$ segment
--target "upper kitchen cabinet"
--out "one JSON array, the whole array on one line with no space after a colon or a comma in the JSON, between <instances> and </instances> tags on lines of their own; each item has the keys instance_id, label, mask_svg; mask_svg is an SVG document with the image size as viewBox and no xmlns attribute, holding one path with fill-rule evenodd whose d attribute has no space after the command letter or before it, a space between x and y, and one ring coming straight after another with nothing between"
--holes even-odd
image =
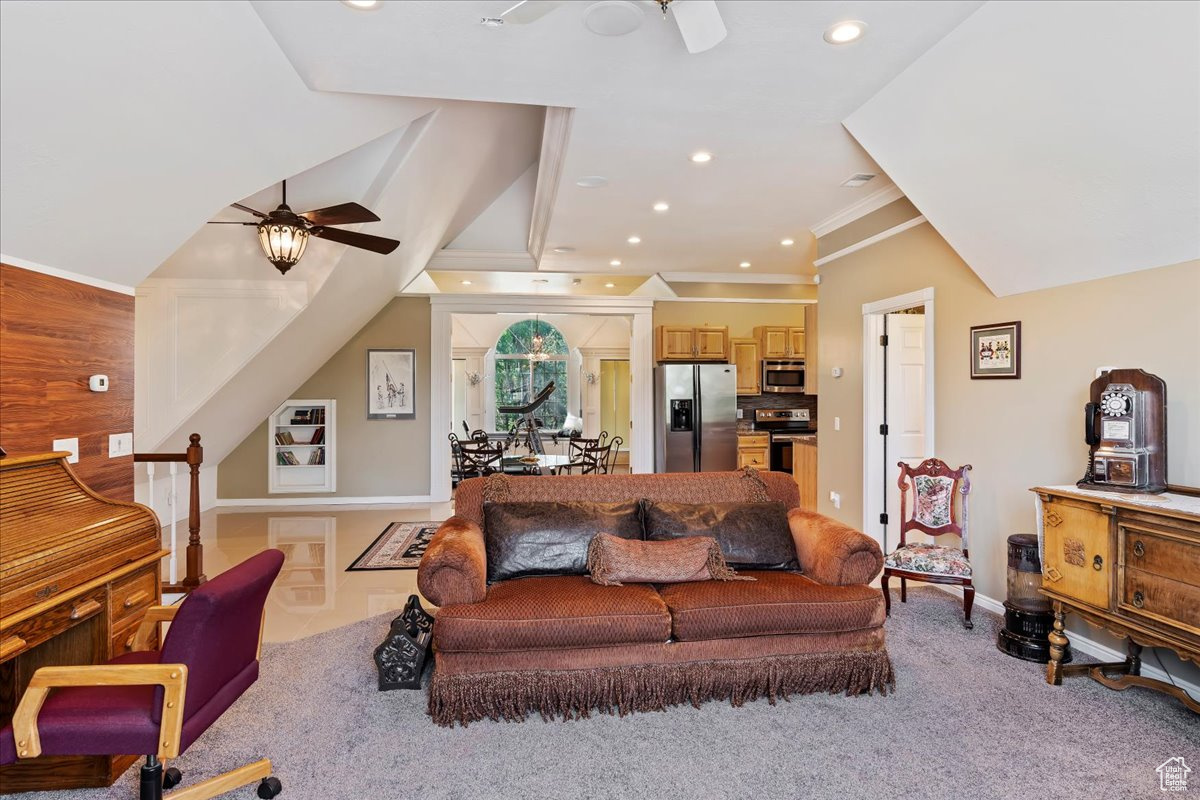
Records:
<instances>
[{"instance_id":1,"label":"upper kitchen cabinet","mask_svg":"<svg viewBox=\"0 0 1200 800\"><path fill-rule=\"evenodd\" d=\"M801 326L792 327L776 326L759 326L754 329L755 337L759 340L762 358L772 359L787 358L804 358L806 350L806 336L805 327Z\"/></svg>"},{"instance_id":2,"label":"upper kitchen cabinet","mask_svg":"<svg viewBox=\"0 0 1200 800\"><path fill-rule=\"evenodd\" d=\"M661 361L708 361L723 362L729 360L729 327L701 326L697 327L664 325L658 327L656 337L656 360Z\"/></svg>"},{"instance_id":3,"label":"upper kitchen cabinet","mask_svg":"<svg viewBox=\"0 0 1200 800\"><path fill-rule=\"evenodd\" d=\"M759 356L759 343L757 339L749 338L732 338L730 342L730 363L736 365L736 394L740 396L745 395L761 395L761 362Z\"/></svg>"}]
</instances>

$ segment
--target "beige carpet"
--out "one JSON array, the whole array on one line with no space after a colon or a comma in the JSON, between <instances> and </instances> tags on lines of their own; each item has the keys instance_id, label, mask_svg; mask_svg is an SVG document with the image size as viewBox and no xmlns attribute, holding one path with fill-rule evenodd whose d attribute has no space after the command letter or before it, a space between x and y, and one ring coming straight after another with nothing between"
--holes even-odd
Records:
<instances>
[{"instance_id":1,"label":"beige carpet","mask_svg":"<svg viewBox=\"0 0 1200 800\"><path fill-rule=\"evenodd\" d=\"M1045 685L1041 666L1012 659L995 650L999 618L978 610L975 630L966 632L959 623L960 604L935 588L917 588L906 605L895 602L887 631L898 684L888 697L802 696L773 707L763 700L736 710L721 702L626 717L601 716L576 722L474 723L466 730L437 728L428 721L423 692L377 692L371 652L389 626L385 616L297 641L265 647L262 679L176 763L190 782L264 755L273 758L288 799L401 798L480 800L495 798L680 798L745 800L811 798L944 798L956 800L1057 797L1100 799L1163 797L1154 767L1180 755L1194 768L1195 787L1184 798L1200 791L1200 719L1169 698L1138 689L1116 694L1087 679L1073 679L1061 688ZM136 768L110 789L29 795L23 797L80 800L136 797ZM252 786L227 796L255 797Z\"/></svg>"}]
</instances>

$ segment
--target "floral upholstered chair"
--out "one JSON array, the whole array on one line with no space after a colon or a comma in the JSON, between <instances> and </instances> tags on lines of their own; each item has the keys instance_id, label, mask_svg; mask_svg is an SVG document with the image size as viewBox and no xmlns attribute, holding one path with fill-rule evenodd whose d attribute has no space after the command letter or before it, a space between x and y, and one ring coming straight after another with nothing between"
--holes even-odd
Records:
<instances>
[{"instance_id":1,"label":"floral upholstered chair","mask_svg":"<svg viewBox=\"0 0 1200 800\"><path fill-rule=\"evenodd\" d=\"M968 559L968 520L967 505L970 483L967 472L973 468L967 464L953 471L940 459L930 458L915 468L901 461L898 485L901 492L899 547L885 558L882 583L886 612L890 615L889 577L900 577L901 602L906 602L906 581L911 580L963 586L964 626L972 629L971 612L975 591L972 584L972 568ZM907 534L911 531L918 531L934 537L950 534L960 536L962 549L921 542L907 543ZM906 512L909 490L913 492L913 507L911 516Z\"/></svg>"}]
</instances>

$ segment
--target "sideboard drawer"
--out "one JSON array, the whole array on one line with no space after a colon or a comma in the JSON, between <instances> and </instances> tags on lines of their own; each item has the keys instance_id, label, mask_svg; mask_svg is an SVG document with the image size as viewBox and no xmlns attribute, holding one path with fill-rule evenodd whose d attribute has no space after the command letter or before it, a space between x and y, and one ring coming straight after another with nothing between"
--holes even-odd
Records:
<instances>
[{"instance_id":1,"label":"sideboard drawer","mask_svg":"<svg viewBox=\"0 0 1200 800\"><path fill-rule=\"evenodd\" d=\"M1125 566L1191 585L1200 585L1200 546L1181 537L1121 524L1119 531Z\"/></svg>"},{"instance_id":2,"label":"sideboard drawer","mask_svg":"<svg viewBox=\"0 0 1200 800\"><path fill-rule=\"evenodd\" d=\"M1196 634L1200 634L1200 587L1150 573L1134 568L1126 568L1120 606L1122 610L1130 614L1148 616Z\"/></svg>"},{"instance_id":3,"label":"sideboard drawer","mask_svg":"<svg viewBox=\"0 0 1200 800\"><path fill-rule=\"evenodd\" d=\"M1096 505L1057 500L1043 503L1044 554L1043 559L1043 586L1054 591L1095 607L1105 609L1109 608L1112 567L1110 540L1111 517Z\"/></svg>"}]
</instances>

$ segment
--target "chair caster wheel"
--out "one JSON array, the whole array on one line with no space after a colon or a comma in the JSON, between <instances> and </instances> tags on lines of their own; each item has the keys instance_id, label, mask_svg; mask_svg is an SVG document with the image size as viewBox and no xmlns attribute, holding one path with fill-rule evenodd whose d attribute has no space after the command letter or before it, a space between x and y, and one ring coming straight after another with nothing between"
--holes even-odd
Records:
<instances>
[{"instance_id":1,"label":"chair caster wheel","mask_svg":"<svg viewBox=\"0 0 1200 800\"><path fill-rule=\"evenodd\" d=\"M162 781L164 790L168 790L178 785L182 780L182 775L179 769L173 767L169 767L164 772Z\"/></svg>"},{"instance_id":2,"label":"chair caster wheel","mask_svg":"<svg viewBox=\"0 0 1200 800\"><path fill-rule=\"evenodd\" d=\"M276 797L282 790L282 785L278 778L272 776L263 779L257 789L257 796L265 800Z\"/></svg>"}]
</instances>

